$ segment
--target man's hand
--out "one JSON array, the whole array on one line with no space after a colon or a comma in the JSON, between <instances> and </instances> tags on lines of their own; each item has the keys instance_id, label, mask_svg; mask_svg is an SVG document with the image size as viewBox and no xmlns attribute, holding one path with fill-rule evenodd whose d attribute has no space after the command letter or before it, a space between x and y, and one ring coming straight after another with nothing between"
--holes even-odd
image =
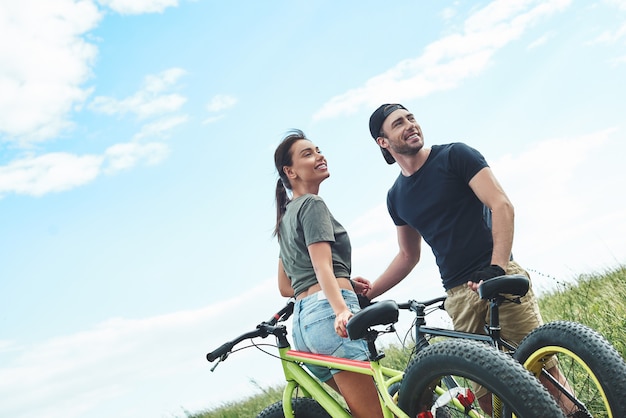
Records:
<instances>
[{"instance_id":1,"label":"man's hand","mask_svg":"<svg viewBox=\"0 0 626 418\"><path fill-rule=\"evenodd\" d=\"M371 285L370 281L364 278L359 276L352 279L352 283L354 290L357 295L361 295L365 296L368 291L370 290L371 286Z\"/></svg>"},{"instance_id":2,"label":"man's hand","mask_svg":"<svg viewBox=\"0 0 626 418\"><path fill-rule=\"evenodd\" d=\"M367 292L371 289L371 285L370 281L364 278L359 276L352 279L352 283L354 290L357 295L358 300L361 308L362 309L370 305L370 299L366 296Z\"/></svg>"},{"instance_id":3,"label":"man's hand","mask_svg":"<svg viewBox=\"0 0 626 418\"><path fill-rule=\"evenodd\" d=\"M506 274L505 270L501 267L497 265L490 265L490 266L479 270L473 273L470 279L467 284L472 290L477 291L478 287L484 282L495 277L501 276Z\"/></svg>"}]
</instances>

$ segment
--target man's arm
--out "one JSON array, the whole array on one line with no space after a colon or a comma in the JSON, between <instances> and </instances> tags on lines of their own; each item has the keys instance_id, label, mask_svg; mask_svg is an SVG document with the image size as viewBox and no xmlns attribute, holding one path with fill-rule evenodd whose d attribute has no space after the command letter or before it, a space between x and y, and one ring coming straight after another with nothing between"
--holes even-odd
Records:
<instances>
[{"instance_id":1,"label":"man's arm","mask_svg":"<svg viewBox=\"0 0 626 418\"><path fill-rule=\"evenodd\" d=\"M493 248L491 264L498 265L505 271L511 255L514 231L514 207L489 167L482 168L470 181L469 185L476 195L492 212L492 224Z\"/></svg>"},{"instance_id":2,"label":"man's arm","mask_svg":"<svg viewBox=\"0 0 626 418\"><path fill-rule=\"evenodd\" d=\"M370 300L380 295L396 285L408 275L419 261L421 252L421 235L414 229L406 224L402 226L397 226L397 234L399 249L398 253L384 272L372 285L366 295Z\"/></svg>"}]
</instances>

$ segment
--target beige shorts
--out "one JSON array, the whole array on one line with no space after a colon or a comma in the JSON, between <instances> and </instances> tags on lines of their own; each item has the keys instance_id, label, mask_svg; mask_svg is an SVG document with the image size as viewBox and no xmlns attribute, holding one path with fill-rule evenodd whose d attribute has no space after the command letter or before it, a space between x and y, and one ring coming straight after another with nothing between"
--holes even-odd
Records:
<instances>
[{"instance_id":1,"label":"beige shorts","mask_svg":"<svg viewBox=\"0 0 626 418\"><path fill-rule=\"evenodd\" d=\"M470 289L467 285L463 284L447 291L447 299L445 303L445 308L452 320L455 330L479 334L486 334L485 327L489 322L489 302L480 299L477 293ZM528 293L520 299L521 304L511 303L503 303L499 309L499 315L502 339L516 345L529 333L537 327L544 323L531 284ZM522 274L530 278L529 274L514 261L510 261L506 269L506 274ZM475 387L476 397L481 397L488 392L484 387ZM554 357L545 364L548 369L557 365Z\"/></svg>"}]
</instances>

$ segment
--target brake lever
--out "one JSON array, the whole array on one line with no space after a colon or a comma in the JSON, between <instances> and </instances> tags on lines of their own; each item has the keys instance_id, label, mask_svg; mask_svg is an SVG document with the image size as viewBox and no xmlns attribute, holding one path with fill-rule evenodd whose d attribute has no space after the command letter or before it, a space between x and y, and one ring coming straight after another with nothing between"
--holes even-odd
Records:
<instances>
[{"instance_id":1,"label":"brake lever","mask_svg":"<svg viewBox=\"0 0 626 418\"><path fill-rule=\"evenodd\" d=\"M210 370L212 372L215 370L220 363L221 362L227 359L227 358L230 353L225 353L218 359L216 363Z\"/></svg>"},{"instance_id":2,"label":"brake lever","mask_svg":"<svg viewBox=\"0 0 626 418\"><path fill-rule=\"evenodd\" d=\"M220 363L221 361L221 359L219 359L215 365L210 369L211 372L215 372L214 371Z\"/></svg>"}]
</instances>

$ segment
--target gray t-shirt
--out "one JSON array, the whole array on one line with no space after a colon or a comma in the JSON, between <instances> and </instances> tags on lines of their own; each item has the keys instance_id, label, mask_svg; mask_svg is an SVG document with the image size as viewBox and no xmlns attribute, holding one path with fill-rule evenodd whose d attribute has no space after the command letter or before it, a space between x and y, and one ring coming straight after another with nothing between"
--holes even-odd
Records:
<instances>
[{"instance_id":1,"label":"gray t-shirt","mask_svg":"<svg viewBox=\"0 0 626 418\"><path fill-rule=\"evenodd\" d=\"M331 247L334 275L338 278L349 278L351 271L351 246L347 232L333 217L321 197L311 194L307 194L296 198L289 202L284 215L280 223L280 256L285 271L290 280L296 296L318 282L311 261L308 250L309 245L319 242L329 242Z\"/></svg>"}]
</instances>

